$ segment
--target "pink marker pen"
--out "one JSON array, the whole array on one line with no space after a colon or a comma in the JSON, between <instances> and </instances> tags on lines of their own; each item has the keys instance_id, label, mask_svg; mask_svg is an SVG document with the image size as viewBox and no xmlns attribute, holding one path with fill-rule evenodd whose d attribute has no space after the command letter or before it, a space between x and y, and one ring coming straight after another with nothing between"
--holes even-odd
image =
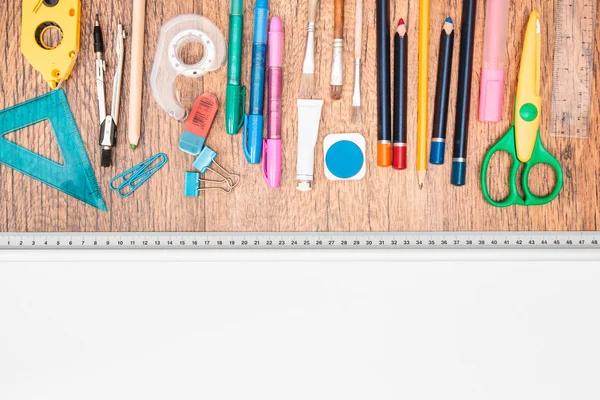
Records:
<instances>
[{"instance_id":1,"label":"pink marker pen","mask_svg":"<svg viewBox=\"0 0 600 400\"><path fill-rule=\"evenodd\" d=\"M276 16L271 19L268 37L268 105L267 128L267 139L263 141L262 167L265 180L270 188L279 188L282 170L281 118L282 114L282 84L283 36L282 23L280 18Z\"/></svg>"},{"instance_id":2,"label":"pink marker pen","mask_svg":"<svg viewBox=\"0 0 600 400\"><path fill-rule=\"evenodd\" d=\"M485 22L484 45L483 65L481 77L479 120L483 122L499 122L502 118L504 90L506 46L508 23L509 0L487 0Z\"/></svg>"}]
</instances>

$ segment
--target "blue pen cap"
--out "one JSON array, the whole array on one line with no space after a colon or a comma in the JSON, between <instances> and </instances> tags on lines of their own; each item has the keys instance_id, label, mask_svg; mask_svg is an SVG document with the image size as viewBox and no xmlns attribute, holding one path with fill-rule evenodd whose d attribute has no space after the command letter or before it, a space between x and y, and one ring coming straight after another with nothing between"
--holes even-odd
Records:
<instances>
[{"instance_id":1,"label":"blue pen cap","mask_svg":"<svg viewBox=\"0 0 600 400\"><path fill-rule=\"evenodd\" d=\"M452 185L457 186L464 186L466 183L466 173L467 165L465 161L453 161L452 165L451 180Z\"/></svg>"},{"instance_id":2,"label":"blue pen cap","mask_svg":"<svg viewBox=\"0 0 600 400\"><path fill-rule=\"evenodd\" d=\"M439 165L443 165L445 160L445 149L446 145L445 142L439 141L431 141L430 160L430 164Z\"/></svg>"},{"instance_id":3,"label":"blue pen cap","mask_svg":"<svg viewBox=\"0 0 600 400\"><path fill-rule=\"evenodd\" d=\"M263 115L251 114L253 115L246 115L245 122L243 140L244 153L249 164L259 164L261 159L263 140L262 141L264 119Z\"/></svg>"}]
</instances>

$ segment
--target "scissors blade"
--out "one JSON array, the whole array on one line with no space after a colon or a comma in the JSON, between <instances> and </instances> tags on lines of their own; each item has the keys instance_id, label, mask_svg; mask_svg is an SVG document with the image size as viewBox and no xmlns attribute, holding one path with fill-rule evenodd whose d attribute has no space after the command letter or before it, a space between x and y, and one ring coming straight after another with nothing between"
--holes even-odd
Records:
<instances>
[{"instance_id":1,"label":"scissors blade","mask_svg":"<svg viewBox=\"0 0 600 400\"><path fill-rule=\"evenodd\" d=\"M533 11L530 16L526 31L519 73L515 112L515 132L517 156L520 162L525 163L531 159L540 127L542 99L540 95L541 75L541 30L540 17L538 11Z\"/></svg>"}]
</instances>

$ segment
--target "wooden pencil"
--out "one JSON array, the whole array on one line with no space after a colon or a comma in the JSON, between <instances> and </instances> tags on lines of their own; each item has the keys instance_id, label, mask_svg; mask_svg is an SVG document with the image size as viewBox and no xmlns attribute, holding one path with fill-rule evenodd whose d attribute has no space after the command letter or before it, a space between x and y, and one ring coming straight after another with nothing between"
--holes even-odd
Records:
<instances>
[{"instance_id":1,"label":"wooden pencil","mask_svg":"<svg viewBox=\"0 0 600 400\"><path fill-rule=\"evenodd\" d=\"M428 165L427 160L428 122L428 99L429 93L428 89L429 45L429 29L430 7L429 0L420 0L419 48L419 65L418 88L417 137L417 175L419 187L421 190L423 187Z\"/></svg>"}]
</instances>

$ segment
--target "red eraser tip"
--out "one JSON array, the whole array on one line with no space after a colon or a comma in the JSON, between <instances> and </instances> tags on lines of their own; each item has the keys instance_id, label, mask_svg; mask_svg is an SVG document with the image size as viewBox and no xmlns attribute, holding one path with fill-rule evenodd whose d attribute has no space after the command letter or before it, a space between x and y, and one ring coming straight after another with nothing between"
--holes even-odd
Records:
<instances>
[{"instance_id":1,"label":"red eraser tip","mask_svg":"<svg viewBox=\"0 0 600 400\"><path fill-rule=\"evenodd\" d=\"M393 151L393 162L392 167L397 170L403 170L407 169L407 147L405 146L400 147L398 146L394 146Z\"/></svg>"},{"instance_id":2,"label":"red eraser tip","mask_svg":"<svg viewBox=\"0 0 600 400\"><path fill-rule=\"evenodd\" d=\"M398 26L404 25L405 23L402 17L399 21Z\"/></svg>"}]
</instances>

